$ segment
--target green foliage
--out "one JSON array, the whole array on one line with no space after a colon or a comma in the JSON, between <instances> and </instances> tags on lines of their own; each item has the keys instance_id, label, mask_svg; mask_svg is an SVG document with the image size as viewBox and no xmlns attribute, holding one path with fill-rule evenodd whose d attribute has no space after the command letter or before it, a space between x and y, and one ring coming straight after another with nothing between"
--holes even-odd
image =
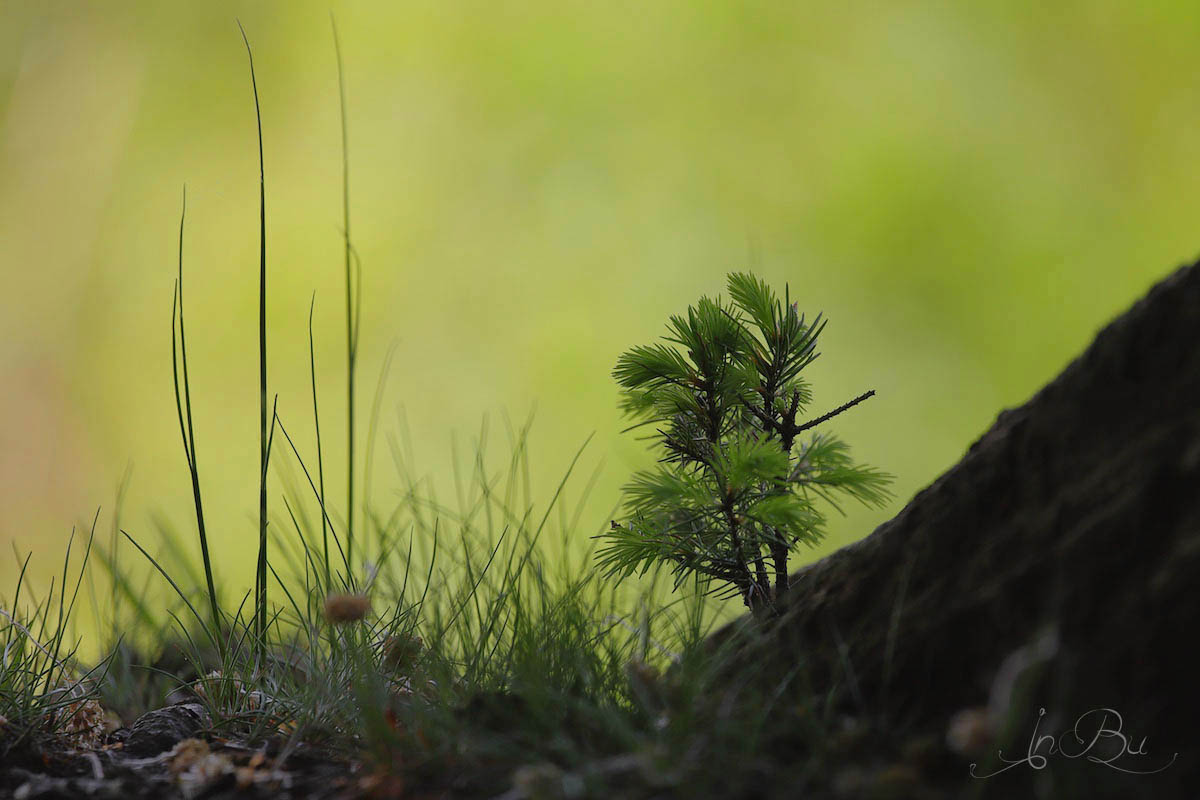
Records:
<instances>
[{"instance_id":1,"label":"green foliage","mask_svg":"<svg viewBox=\"0 0 1200 800\"><path fill-rule=\"evenodd\" d=\"M797 421L812 401L812 391L801 372L819 355L815 348L826 323L819 315L809 323L786 293L782 301L761 279L744 272L728 276L729 302L703 297L683 315L671 316L664 342L632 348L620 357L613 373L622 390L621 408L638 424L652 426L661 455L659 468L636 473L624 489L625 522L613 522L598 562L609 575L621 577L644 572L663 561L671 566L677 585L694 573L729 585L752 609L772 609L787 589L787 556L801 544L815 544L822 538L826 519L821 502L838 509L839 494L873 506L887 501L890 475L852 461L847 446L831 434L819 433L802 442L799 435L873 395L872 391L811 422ZM774 572L773 588L767 570Z\"/></svg>"}]
</instances>

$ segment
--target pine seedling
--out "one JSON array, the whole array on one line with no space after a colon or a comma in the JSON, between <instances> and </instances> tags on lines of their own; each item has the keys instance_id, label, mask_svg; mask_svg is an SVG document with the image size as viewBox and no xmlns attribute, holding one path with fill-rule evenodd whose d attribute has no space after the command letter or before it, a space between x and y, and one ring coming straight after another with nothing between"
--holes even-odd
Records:
<instances>
[{"instance_id":1,"label":"pine seedling","mask_svg":"<svg viewBox=\"0 0 1200 800\"><path fill-rule=\"evenodd\" d=\"M745 272L728 275L729 302L703 297L683 315L672 316L663 342L635 347L620 356L613 373L622 391L621 409L637 423L632 427L652 426L660 458L658 468L636 473L624 489L625 521L614 521L598 556L601 569L620 579L665 563L673 573L676 587L695 574L717 584L716 589L739 595L755 613L775 614L788 588L788 557L801 545L816 545L825 534L825 504L841 511L838 500L846 496L875 507L886 503L891 475L852 461L847 446L829 432L800 435L873 396L871 390L830 412L807 422L801 419L813 397L802 371L819 356L815 346L826 324L820 315L808 323L786 291L782 301L763 281Z\"/></svg>"}]
</instances>

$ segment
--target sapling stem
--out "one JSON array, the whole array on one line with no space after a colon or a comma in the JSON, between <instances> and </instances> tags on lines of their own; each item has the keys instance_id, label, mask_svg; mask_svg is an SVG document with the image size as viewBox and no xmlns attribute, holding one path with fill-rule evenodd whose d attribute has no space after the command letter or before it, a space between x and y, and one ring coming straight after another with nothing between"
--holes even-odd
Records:
<instances>
[{"instance_id":1,"label":"sapling stem","mask_svg":"<svg viewBox=\"0 0 1200 800\"><path fill-rule=\"evenodd\" d=\"M795 428L792 434L793 436L817 426L839 415L870 398L877 393L873 390L869 390L861 395L831 411L813 420L807 422Z\"/></svg>"}]
</instances>

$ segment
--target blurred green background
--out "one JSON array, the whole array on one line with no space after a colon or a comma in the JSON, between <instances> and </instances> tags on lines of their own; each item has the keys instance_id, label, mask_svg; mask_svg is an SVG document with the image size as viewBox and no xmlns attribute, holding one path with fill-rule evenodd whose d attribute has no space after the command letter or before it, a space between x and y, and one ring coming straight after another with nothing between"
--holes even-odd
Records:
<instances>
[{"instance_id":1,"label":"blurred green background","mask_svg":"<svg viewBox=\"0 0 1200 800\"><path fill-rule=\"evenodd\" d=\"M395 432L404 407L420 471L446 483L452 431L466 450L486 413L501 445L505 410L518 422L537 404L531 443L538 494L546 498L582 440L594 431L581 476L602 465L580 536L600 530L629 472L650 462L646 447L622 430L610 371L620 351L660 335L667 315L722 287L727 271L749 267L831 320L813 376L818 413L872 387L879 396L835 423L860 458L897 474L897 501L884 511L854 511L836 523L826 551L866 535L957 459L1003 407L1022 403L1085 346L1096 330L1200 247L1193 201L1200 187L1199 5L1180 2L788 2L80 3L7 1L0 10L0 537L34 556L36 574L55 572L71 525L111 502L126 464L134 465L123 524L147 537L155 510L192 531L190 490L172 402L168 331L181 185L190 193L186 253L193 394L210 529L224 582L239 593L251 584L257 486L257 154L247 61L234 19L240 17L254 45L264 124L268 202L270 382L284 420L311 454L306 322L312 292L330 494L342 497L345 407L338 94L328 11L337 14L347 66L354 238L364 266L360 409L363 428L386 349L397 346L380 429ZM390 503L397 487L386 440L378 448L373 494ZM10 587L16 562L4 559L0 577Z\"/></svg>"}]
</instances>

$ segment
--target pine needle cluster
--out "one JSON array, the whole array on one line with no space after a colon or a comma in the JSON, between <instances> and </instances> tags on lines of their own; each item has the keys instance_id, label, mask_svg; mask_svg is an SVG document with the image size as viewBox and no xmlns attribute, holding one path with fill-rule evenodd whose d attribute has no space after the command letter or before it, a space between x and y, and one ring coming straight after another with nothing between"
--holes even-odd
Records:
<instances>
[{"instance_id":1,"label":"pine needle cluster","mask_svg":"<svg viewBox=\"0 0 1200 800\"><path fill-rule=\"evenodd\" d=\"M817 342L826 324L820 315L808 322L785 289L783 300L759 278L745 272L728 275L729 301L703 297L683 315L672 315L662 342L632 348L620 357L613 373L622 391L621 409L637 423L632 427L651 426L661 457L657 468L636 473L624 489L625 521L613 521L597 558L609 576L626 577L666 562L678 585L696 574L730 594L737 593L754 612L776 611L788 587L788 556L802 545L814 545L825 535L825 505L840 511L839 500L847 497L877 507L888 500L891 475L852 461L847 445L829 432L800 435L874 395L871 391L816 419L800 421L813 398L802 371L818 357Z\"/></svg>"}]
</instances>

